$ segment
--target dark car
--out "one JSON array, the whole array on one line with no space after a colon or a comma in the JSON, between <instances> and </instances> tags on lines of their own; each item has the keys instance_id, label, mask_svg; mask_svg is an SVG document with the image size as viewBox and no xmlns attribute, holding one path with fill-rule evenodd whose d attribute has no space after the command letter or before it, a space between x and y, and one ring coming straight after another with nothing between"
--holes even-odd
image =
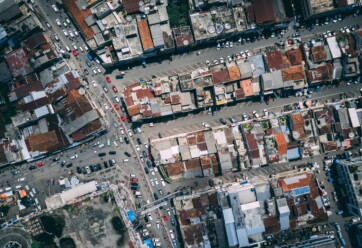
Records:
<instances>
[{"instance_id":1,"label":"dark car","mask_svg":"<svg viewBox=\"0 0 362 248\"><path fill-rule=\"evenodd\" d=\"M109 159L108 162L111 168L113 165L113 163L111 159Z\"/></svg>"},{"instance_id":2,"label":"dark car","mask_svg":"<svg viewBox=\"0 0 362 248\"><path fill-rule=\"evenodd\" d=\"M76 170L78 174L81 174L82 172L81 167L77 166L79 167L76 167Z\"/></svg>"},{"instance_id":3,"label":"dark car","mask_svg":"<svg viewBox=\"0 0 362 248\"><path fill-rule=\"evenodd\" d=\"M147 215L145 214L144 218L145 222L148 222L149 220Z\"/></svg>"},{"instance_id":4,"label":"dark car","mask_svg":"<svg viewBox=\"0 0 362 248\"><path fill-rule=\"evenodd\" d=\"M210 187L214 187L214 182L211 178L209 181L209 185Z\"/></svg>"},{"instance_id":5,"label":"dark car","mask_svg":"<svg viewBox=\"0 0 362 248\"><path fill-rule=\"evenodd\" d=\"M98 163L97 166L98 170L101 170L102 169L101 164Z\"/></svg>"},{"instance_id":6,"label":"dark car","mask_svg":"<svg viewBox=\"0 0 362 248\"><path fill-rule=\"evenodd\" d=\"M91 172L93 172L91 173L95 172L95 169L93 165L90 165L89 167Z\"/></svg>"},{"instance_id":7,"label":"dark car","mask_svg":"<svg viewBox=\"0 0 362 248\"><path fill-rule=\"evenodd\" d=\"M129 144L129 140L128 137L124 137L124 140L126 144Z\"/></svg>"},{"instance_id":8,"label":"dark car","mask_svg":"<svg viewBox=\"0 0 362 248\"><path fill-rule=\"evenodd\" d=\"M62 168L66 163L66 161L62 161L61 166Z\"/></svg>"},{"instance_id":9,"label":"dark car","mask_svg":"<svg viewBox=\"0 0 362 248\"><path fill-rule=\"evenodd\" d=\"M137 138L137 142L140 146L142 143L142 142L140 138Z\"/></svg>"},{"instance_id":10,"label":"dark car","mask_svg":"<svg viewBox=\"0 0 362 248\"><path fill-rule=\"evenodd\" d=\"M158 200L158 196L156 192L154 193L153 193L155 200Z\"/></svg>"},{"instance_id":11,"label":"dark car","mask_svg":"<svg viewBox=\"0 0 362 248\"><path fill-rule=\"evenodd\" d=\"M108 168L108 164L107 161L104 161L103 163L105 168Z\"/></svg>"},{"instance_id":12,"label":"dark car","mask_svg":"<svg viewBox=\"0 0 362 248\"><path fill-rule=\"evenodd\" d=\"M152 163L148 160L147 159L146 163L149 168L153 167L152 166Z\"/></svg>"},{"instance_id":13,"label":"dark car","mask_svg":"<svg viewBox=\"0 0 362 248\"><path fill-rule=\"evenodd\" d=\"M102 152L104 153L99 153L98 155L99 157L103 157L106 156L106 153Z\"/></svg>"},{"instance_id":14,"label":"dark car","mask_svg":"<svg viewBox=\"0 0 362 248\"><path fill-rule=\"evenodd\" d=\"M129 157L131 157L131 154L130 153L126 151L127 152L124 152L125 155Z\"/></svg>"},{"instance_id":15,"label":"dark car","mask_svg":"<svg viewBox=\"0 0 362 248\"><path fill-rule=\"evenodd\" d=\"M131 189L133 191L137 191L139 188L139 186L135 187L137 186L132 186Z\"/></svg>"},{"instance_id":16,"label":"dark car","mask_svg":"<svg viewBox=\"0 0 362 248\"><path fill-rule=\"evenodd\" d=\"M74 164L70 163L66 165L66 168L69 168L73 166L73 165Z\"/></svg>"},{"instance_id":17,"label":"dark car","mask_svg":"<svg viewBox=\"0 0 362 248\"><path fill-rule=\"evenodd\" d=\"M142 151L142 154L146 159L147 157L148 156L146 151Z\"/></svg>"},{"instance_id":18,"label":"dark car","mask_svg":"<svg viewBox=\"0 0 362 248\"><path fill-rule=\"evenodd\" d=\"M60 158L58 156L57 158L53 158L53 162L59 161Z\"/></svg>"},{"instance_id":19,"label":"dark car","mask_svg":"<svg viewBox=\"0 0 362 248\"><path fill-rule=\"evenodd\" d=\"M91 63L88 61L86 61L87 66L90 67L91 67Z\"/></svg>"},{"instance_id":20,"label":"dark car","mask_svg":"<svg viewBox=\"0 0 362 248\"><path fill-rule=\"evenodd\" d=\"M84 73L85 75L89 75L89 71L86 69L84 69Z\"/></svg>"},{"instance_id":21,"label":"dark car","mask_svg":"<svg viewBox=\"0 0 362 248\"><path fill-rule=\"evenodd\" d=\"M88 173L87 172L84 166L83 168L82 166L81 170L84 175Z\"/></svg>"},{"instance_id":22,"label":"dark car","mask_svg":"<svg viewBox=\"0 0 362 248\"><path fill-rule=\"evenodd\" d=\"M226 125L227 124L226 120L225 120L222 118L219 119L220 123L223 123L221 124Z\"/></svg>"},{"instance_id":23,"label":"dark car","mask_svg":"<svg viewBox=\"0 0 362 248\"><path fill-rule=\"evenodd\" d=\"M109 151L110 156L111 155L115 155L116 153L116 151Z\"/></svg>"},{"instance_id":24,"label":"dark car","mask_svg":"<svg viewBox=\"0 0 362 248\"><path fill-rule=\"evenodd\" d=\"M171 219L171 222L172 226L175 226L176 224L174 219Z\"/></svg>"},{"instance_id":25,"label":"dark car","mask_svg":"<svg viewBox=\"0 0 362 248\"><path fill-rule=\"evenodd\" d=\"M33 165L29 167L29 170L33 170L37 168L35 165Z\"/></svg>"},{"instance_id":26,"label":"dark car","mask_svg":"<svg viewBox=\"0 0 362 248\"><path fill-rule=\"evenodd\" d=\"M140 185L136 182L131 182L131 186L138 186Z\"/></svg>"},{"instance_id":27,"label":"dark car","mask_svg":"<svg viewBox=\"0 0 362 248\"><path fill-rule=\"evenodd\" d=\"M141 203L140 202L136 202L136 209L140 209L141 207Z\"/></svg>"},{"instance_id":28,"label":"dark car","mask_svg":"<svg viewBox=\"0 0 362 248\"><path fill-rule=\"evenodd\" d=\"M158 134L159 138L162 138L162 135L160 131Z\"/></svg>"},{"instance_id":29,"label":"dark car","mask_svg":"<svg viewBox=\"0 0 362 248\"><path fill-rule=\"evenodd\" d=\"M144 167L145 173L148 174L149 174L149 170L148 167Z\"/></svg>"}]
</instances>

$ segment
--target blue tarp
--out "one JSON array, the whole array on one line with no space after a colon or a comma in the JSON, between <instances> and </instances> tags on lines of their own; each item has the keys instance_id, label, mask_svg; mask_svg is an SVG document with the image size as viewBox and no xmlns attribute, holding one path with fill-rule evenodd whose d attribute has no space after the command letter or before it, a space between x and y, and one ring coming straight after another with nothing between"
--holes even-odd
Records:
<instances>
[{"instance_id":1,"label":"blue tarp","mask_svg":"<svg viewBox=\"0 0 362 248\"><path fill-rule=\"evenodd\" d=\"M331 176L330 172L328 172L327 175L329 178Z\"/></svg>"},{"instance_id":2,"label":"blue tarp","mask_svg":"<svg viewBox=\"0 0 362 248\"><path fill-rule=\"evenodd\" d=\"M145 243L148 247L149 248L153 248L152 242L150 238L144 240L144 245Z\"/></svg>"},{"instance_id":3,"label":"blue tarp","mask_svg":"<svg viewBox=\"0 0 362 248\"><path fill-rule=\"evenodd\" d=\"M293 195L296 196L303 195L311 192L310 191L310 190L308 186L304 186L306 187L297 188L292 190Z\"/></svg>"},{"instance_id":4,"label":"blue tarp","mask_svg":"<svg viewBox=\"0 0 362 248\"><path fill-rule=\"evenodd\" d=\"M332 178L328 178L328 182L333 182L333 179Z\"/></svg>"},{"instance_id":5,"label":"blue tarp","mask_svg":"<svg viewBox=\"0 0 362 248\"><path fill-rule=\"evenodd\" d=\"M134 221L135 220L135 216L132 210L128 210L127 213L128 218L130 221Z\"/></svg>"},{"instance_id":6,"label":"blue tarp","mask_svg":"<svg viewBox=\"0 0 362 248\"><path fill-rule=\"evenodd\" d=\"M292 149L288 149L287 152L287 159L290 160L294 160L299 159L301 158L301 154L300 153L299 148L294 148Z\"/></svg>"}]
</instances>

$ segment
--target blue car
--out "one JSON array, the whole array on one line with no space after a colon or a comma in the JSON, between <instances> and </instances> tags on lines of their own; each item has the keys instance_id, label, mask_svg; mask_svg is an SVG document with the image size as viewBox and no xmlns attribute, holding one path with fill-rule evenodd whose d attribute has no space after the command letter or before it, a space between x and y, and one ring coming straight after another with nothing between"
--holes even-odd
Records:
<instances>
[{"instance_id":1,"label":"blue car","mask_svg":"<svg viewBox=\"0 0 362 248\"><path fill-rule=\"evenodd\" d=\"M93 58L89 52L87 55L87 56L90 61L94 59Z\"/></svg>"}]
</instances>

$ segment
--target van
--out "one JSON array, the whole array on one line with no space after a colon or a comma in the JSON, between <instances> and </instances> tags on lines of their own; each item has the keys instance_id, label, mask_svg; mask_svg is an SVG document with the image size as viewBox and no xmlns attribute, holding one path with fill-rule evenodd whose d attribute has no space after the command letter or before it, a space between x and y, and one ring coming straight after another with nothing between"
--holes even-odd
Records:
<instances>
[{"instance_id":1,"label":"van","mask_svg":"<svg viewBox=\"0 0 362 248\"><path fill-rule=\"evenodd\" d=\"M34 199L36 204L38 205L39 203L38 198L36 198Z\"/></svg>"},{"instance_id":2,"label":"van","mask_svg":"<svg viewBox=\"0 0 362 248\"><path fill-rule=\"evenodd\" d=\"M139 134L143 132L142 131L138 126L137 130Z\"/></svg>"},{"instance_id":3,"label":"van","mask_svg":"<svg viewBox=\"0 0 362 248\"><path fill-rule=\"evenodd\" d=\"M123 159L123 162L129 162L129 159Z\"/></svg>"},{"instance_id":4,"label":"van","mask_svg":"<svg viewBox=\"0 0 362 248\"><path fill-rule=\"evenodd\" d=\"M32 193L35 195L37 193L35 189L36 188L32 188Z\"/></svg>"},{"instance_id":5,"label":"van","mask_svg":"<svg viewBox=\"0 0 362 248\"><path fill-rule=\"evenodd\" d=\"M118 147L118 145L116 141L115 141L112 143L116 146L114 147Z\"/></svg>"},{"instance_id":6,"label":"van","mask_svg":"<svg viewBox=\"0 0 362 248\"><path fill-rule=\"evenodd\" d=\"M18 185L17 184L16 189L20 189L22 186L23 185Z\"/></svg>"},{"instance_id":7,"label":"van","mask_svg":"<svg viewBox=\"0 0 362 248\"><path fill-rule=\"evenodd\" d=\"M120 143L121 143L125 142L123 141L123 137L120 137L119 139Z\"/></svg>"},{"instance_id":8,"label":"van","mask_svg":"<svg viewBox=\"0 0 362 248\"><path fill-rule=\"evenodd\" d=\"M7 191L11 191L13 189L10 187L6 187L8 188L5 188L6 193Z\"/></svg>"},{"instance_id":9,"label":"van","mask_svg":"<svg viewBox=\"0 0 362 248\"><path fill-rule=\"evenodd\" d=\"M135 191L134 194L137 196L142 194L138 191Z\"/></svg>"},{"instance_id":10,"label":"van","mask_svg":"<svg viewBox=\"0 0 362 248\"><path fill-rule=\"evenodd\" d=\"M105 145L103 143L98 146L99 148L103 148Z\"/></svg>"},{"instance_id":11,"label":"van","mask_svg":"<svg viewBox=\"0 0 362 248\"><path fill-rule=\"evenodd\" d=\"M30 189L31 188L27 185L26 184L25 188L28 192Z\"/></svg>"}]
</instances>

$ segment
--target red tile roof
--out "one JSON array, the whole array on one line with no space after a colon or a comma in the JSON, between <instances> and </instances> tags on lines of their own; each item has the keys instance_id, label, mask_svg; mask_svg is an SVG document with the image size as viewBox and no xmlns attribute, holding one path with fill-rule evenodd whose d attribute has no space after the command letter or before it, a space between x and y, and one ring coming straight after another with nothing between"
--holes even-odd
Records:
<instances>
[{"instance_id":1,"label":"red tile roof","mask_svg":"<svg viewBox=\"0 0 362 248\"><path fill-rule=\"evenodd\" d=\"M311 50L312 55L314 63L315 62L319 62L323 61L327 59L327 51L326 51L324 46L322 45L318 46L313 46Z\"/></svg>"},{"instance_id":2,"label":"red tile roof","mask_svg":"<svg viewBox=\"0 0 362 248\"><path fill-rule=\"evenodd\" d=\"M9 67L10 72L11 72L14 77L23 76L27 75L28 74L33 71L33 70L28 61L28 58L23 49L24 48L19 48L5 55L5 59Z\"/></svg>"},{"instance_id":3,"label":"red tile roof","mask_svg":"<svg viewBox=\"0 0 362 248\"><path fill-rule=\"evenodd\" d=\"M284 192L290 192L291 190L307 186L309 186L309 183L312 179L312 174L310 173L307 173L302 175L305 175L305 178L301 177L295 179L297 180L293 183L291 183L287 184L285 181L286 178L281 178L278 180L279 184L283 191Z\"/></svg>"},{"instance_id":4,"label":"red tile roof","mask_svg":"<svg viewBox=\"0 0 362 248\"><path fill-rule=\"evenodd\" d=\"M213 82L215 84L224 83L230 81L230 78L228 73L227 70L223 70L216 72L212 74Z\"/></svg>"},{"instance_id":5,"label":"red tile roof","mask_svg":"<svg viewBox=\"0 0 362 248\"><path fill-rule=\"evenodd\" d=\"M143 48L144 51L146 51L154 48L154 46L148 23L147 19L138 18L138 27L140 35L141 41Z\"/></svg>"},{"instance_id":6,"label":"red tile roof","mask_svg":"<svg viewBox=\"0 0 362 248\"><path fill-rule=\"evenodd\" d=\"M282 70L282 77L284 82L292 80L294 81L305 80L306 78L305 71L303 66L294 66Z\"/></svg>"},{"instance_id":7,"label":"red tile roof","mask_svg":"<svg viewBox=\"0 0 362 248\"><path fill-rule=\"evenodd\" d=\"M291 64L286 55L284 54L280 51L277 50L275 51L266 52L265 54L266 64L267 64L270 70L278 70L287 68L291 66Z\"/></svg>"},{"instance_id":8,"label":"red tile roof","mask_svg":"<svg viewBox=\"0 0 362 248\"><path fill-rule=\"evenodd\" d=\"M254 9L252 5L248 5L246 11L247 9L247 14L248 22L250 23L255 21L255 18Z\"/></svg>"},{"instance_id":9,"label":"red tile roof","mask_svg":"<svg viewBox=\"0 0 362 248\"><path fill-rule=\"evenodd\" d=\"M184 171L184 167L182 162L180 161L177 162L172 164L165 165L164 168L166 169L167 173L170 177L175 176L180 176L182 175Z\"/></svg>"},{"instance_id":10,"label":"red tile roof","mask_svg":"<svg viewBox=\"0 0 362 248\"><path fill-rule=\"evenodd\" d=\"M24 46L23 46L26 51L30 51L35 49L39 47L41 45L49 42L50 41L46 35L42 32L35 34L24 41Z\"/></svg>"},{"instance_id":11,"label":"red tile roof","mask_svg":"<svg viewBox=\"0 0 362 248\"><path fill-rule=\"evenodd\" d=\"M51 132L36 134L28 136L25 140L25 142L30 152L31 151L47 152L50 151L55 150L55 147L59 146L59 141L55 131L51 131Z\"/></svg>"},{"instance_id":12,"label":"red tile roof","mask_svg":"<svg viewBox=\"0 0 362 248\"><path fill-rule=\"evenodd\" d=\"M298 48L296 49L292 49L286 52L287 55L291 64L295 66L296 65L302 65L303 59L302 53L300 49Z\"/></svg>"},{"instance_id":13,"label":"red tile roof","mask_svg":"<svg viewBox=\"0 0 362 248\"><path fill-rule=\"evenodd\" d=\"M277 145L278 151L278 155L283 155L287 154L287 143L285 137L283 133L277 133L276 135L275 133L275 138Z\"/></svg>"},{"instance_id":14,"label":"red tile roof","mask_svg":"<svg viewBox=\"0 0 362 248\"><path fill-rule=\"evenodd\" d=\"M271 22L275 22L276 19L275 18L272 1L270 0L253 0L253 3L256 20L257 24L261 24Z\"/></svg>"},{"instance_id":15,"label":"red tile roof","mask_svg":"<svg viewBox=\"0 0 362 248\"><path fill-rule=\"evenodd\" d=\"M139 6L140 1L138 0L123 0L123 4L124 10L125 10L127 14L131 14L139 12L140 4Z\"/></svg>"}]
</instances>

